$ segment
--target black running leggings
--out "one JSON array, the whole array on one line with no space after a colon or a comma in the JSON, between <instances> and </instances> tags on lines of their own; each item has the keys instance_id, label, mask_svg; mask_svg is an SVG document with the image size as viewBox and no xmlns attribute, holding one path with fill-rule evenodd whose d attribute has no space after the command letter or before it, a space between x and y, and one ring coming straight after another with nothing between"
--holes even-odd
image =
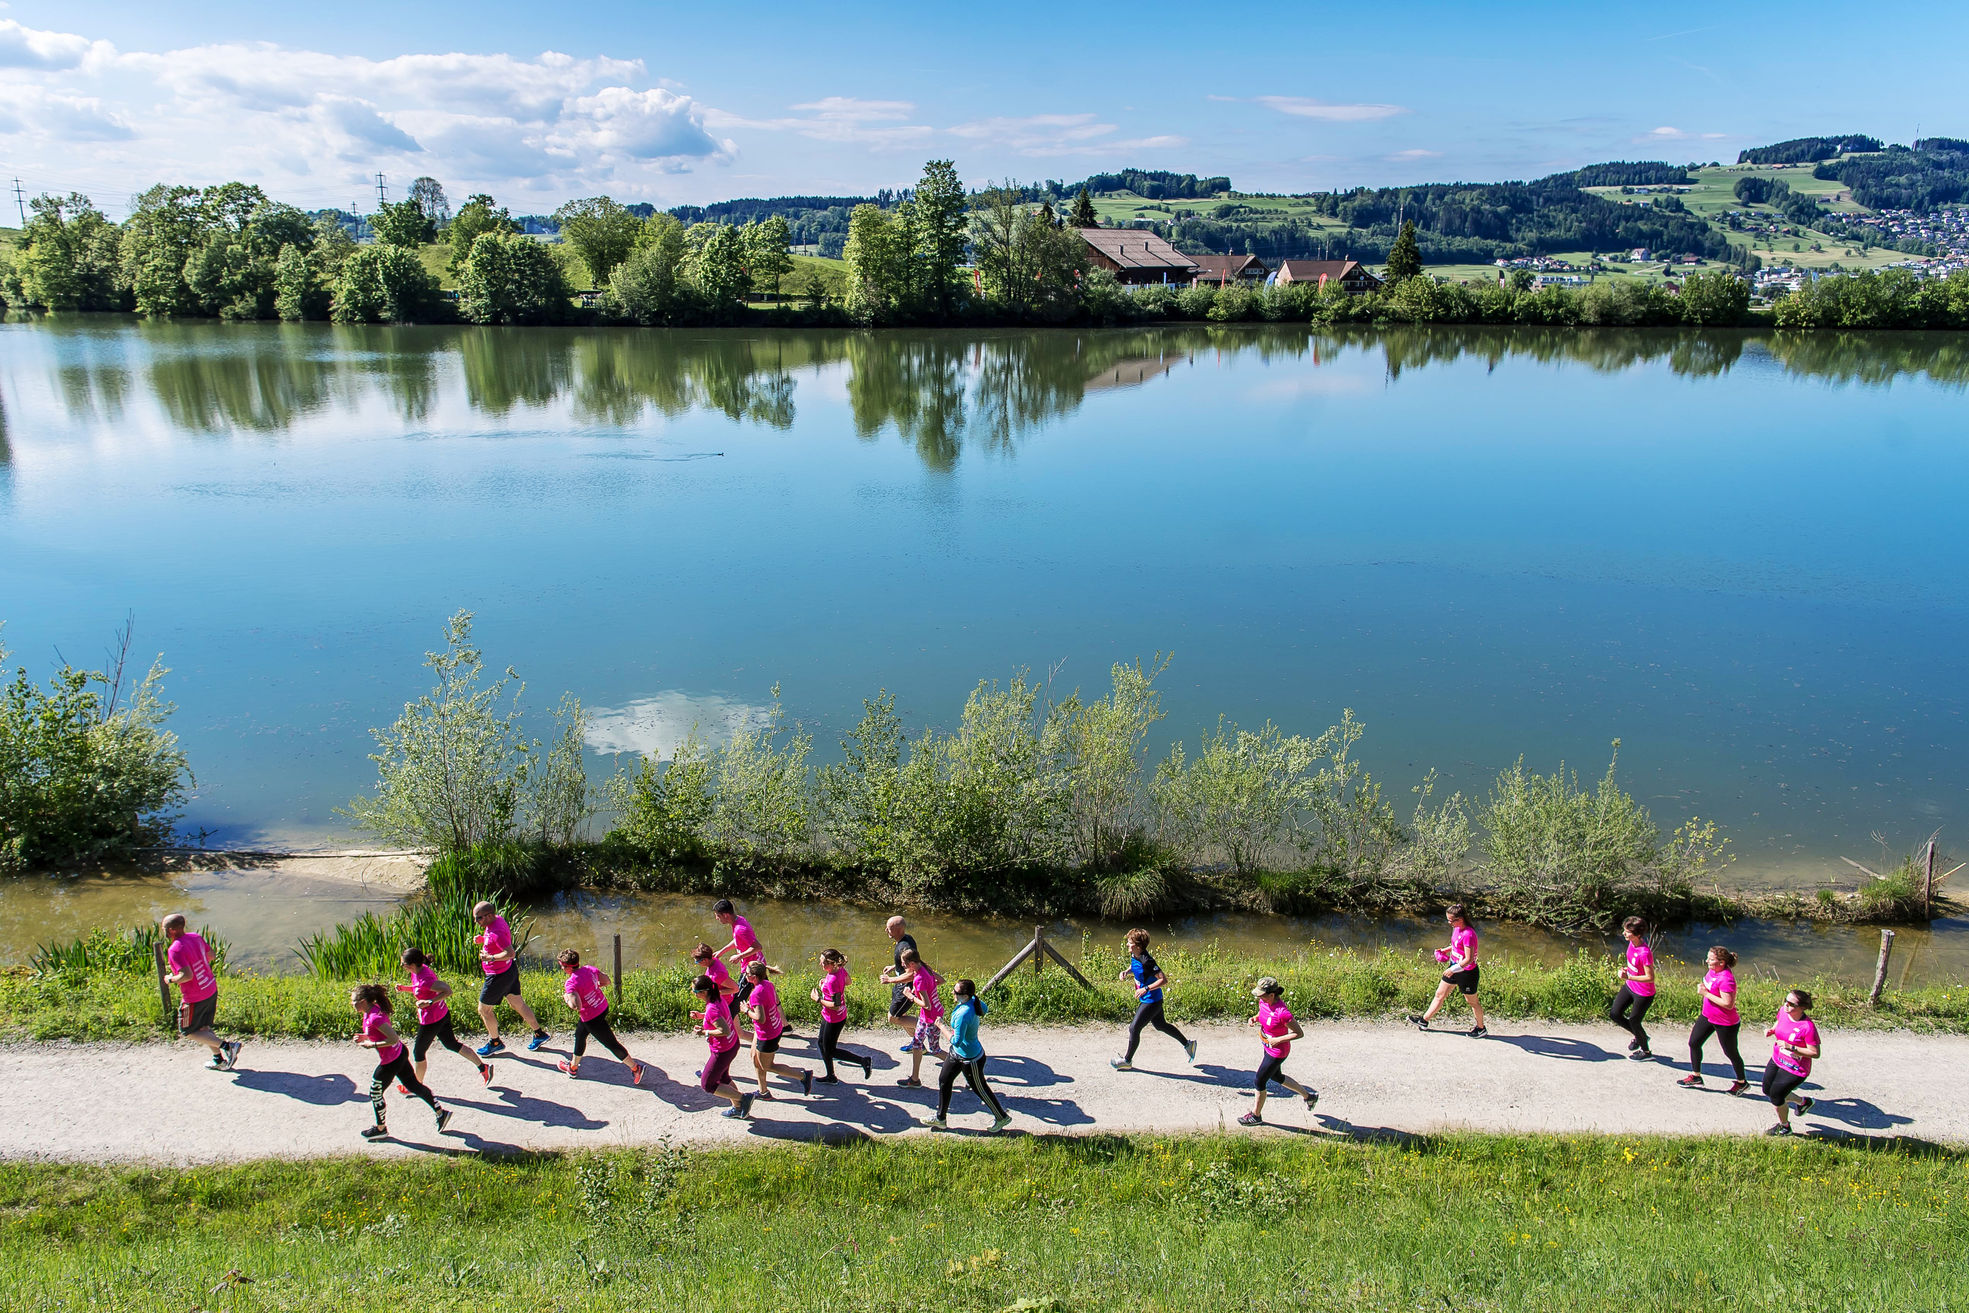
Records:
<instances>
[{"instance_id":1,"label":"black running leggings","mask_svg":"<svg viewBox=\"0 0 1969 1313\"><path fill-rule=\"evenodd\" d=\"M449 1051L466 1055L472 1059L475 1065L484 1065L457 1039L451 1018L448 1014L434 1022L420 1023L412 1048L412 1062L424 1062L434 1041Z\"/></svg>"},{"instance_id":2,"label":"black running leggings","mask_svg":"<svg viewBox=\"0 0 1969 1313\"><path fill-rule=\"evenodd\" d=\"M379 1064L374 1071L370 1088L370 1097L377 1127L386 1124L385 1095L393 1079L403 1084L412 1096L422 1099L436 1112L437 1106L434 1093L415 1076L408 1050L400 1045L398 1055L389 1062Z\"/></svg>"},{"instance_id":3,"label":"black running leggings","mask_svg":"<svg viewBox=\"0 0 1969 1313\"><path fill-rule=\"evenodd\" d=\"M1654 995L1637 995L1628 985L1623 985L1616 996L1608 1012L1609 1020L1629 1032L1644 1049L1648 1046L1649 1040L1642 1023L1654 1000Z\"/></svg>"},{"instance_id":4,"label":"black running leggings","mask_svg":"<svg viewBox=\"0 0 1969 1313\"><path fill-rule=\"evenodd\" d=\"M1163 1002L1159 999L1153 1002L1144 1001L1140 1002L1129 1029L1129 1038L1123 1061L1133 1061L1144 1028L1151 1026L1186 1046L1188 1041L1181 1031L1165 1019Z\"/></svg>"},{"instance_id":5,"label":"black running leggings","mask_svg":"<svg viewBox=\"0 0 1969 1313\"><path fill-rule=\"evenodd\" d=\"M947 1116L955 1083L961 1072L990 1113L997 1119L1006 1116L1003 1105L987 1084L984 1069L987 1058L983 1055L967 1061L952 1054L947 1054L941 1067L938 1080L939 1094L937 1116L941 1118Z\"/></svg>"},{"instance_id":6,"label":"black running leggings","mask_svg":"<svg viewBox=\"0 0 1969 1313\"><path fill-rule=\"evenodd\" d=\"M822 1021L819 1031L819 1051L825 1066L825 1076L835 1077L835 1064L837 1060L864 1066L865 1072L872 1067L872 1060L865 1055L838 1042L847 1023L843 1021Z\"/></svg>"},{"instance_id":7,"label":"black running leggings","mask_svg":"<svg viewBox=\"0 0 1969 1313\"><path fill-rule=\"evenodd\" d=\"M1721 1024L1699 1017L1692 1026L1689 1038L1690 1063L1693 1074L1701 1076L1703 1063L1702 1053L1706 1042L1712 1034L1716 1036L1723 1053L1732 1065L1735 1080L1740 1082L1746 1079L1745 1067L1739 1049L1740 1023Z\"/></svg>"},{"instance_id":8,"label":"black running leggings","mask_svg":"<svg viewBox=\"0 0 1969 1313\"><path fill-rule=\"evenodd\" d=\"M1774 1107L1782 1106L1805 1081L1806 1077L1780 1067L1774 1060L1767 1064L1762 1083L1762 1090Z\"/></svg>"},{"instance_id":9,"label":"black running leggings","mask_svg":"<svg viewBox=\"0 0 1969 1313\"><path fill-rule=\"evenodd\" d=\"M604 1013L590 1020L577 1022L574 1033L573 1054L576 1059L583 1057L590 1035L596 1039L618 1059L627 1062L629 1058L629 1052L614 1033Z\"/></svg>"}]
</instances>

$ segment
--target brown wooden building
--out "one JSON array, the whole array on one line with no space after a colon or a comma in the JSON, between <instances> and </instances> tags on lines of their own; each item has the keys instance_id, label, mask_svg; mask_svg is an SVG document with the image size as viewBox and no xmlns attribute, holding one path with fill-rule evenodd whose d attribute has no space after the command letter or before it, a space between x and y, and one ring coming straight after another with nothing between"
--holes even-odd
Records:
<instances>
[{"instance_id":1,"label":"brown wooden building","mask_svg":"<svg viewBox=\"0 0 1969 1313\"><path fill-rule=\"evenodd\" d=\"M1195 285L1223 286L1232 282L1261 283L1270 271L1263 261L1251 254L1235 255L1202 254L1187 257L1197 265L1198 272L1194 279Z\"/></svg>"},{"instance_id":2,"label":"brown wooden building","mask_svg":"<svg viewBox=\"0 0 1969 1313\"><path fill-rule=\"evenodd\" d=\"M1184 255L1159 236L1143 230L1124 228L1078 228L1077 232L1088 245L1089 262L1093 267L1110 270L1123 284L1138 285L1164 283L1191 284L1199 269L1193 258Z\"/></svg>"},{"instance_id":3,"label":"brown wooden building","mask_svg":"<svg viewBox=\"0 0 1969 1313\"><path fill-rule=\"evenodd\" d=\"M1336 282L1349 293L1360 293L1379 289L1383 285L1382 280L1368 271L1360 262L1352 260L1301 260L1289 259L1280 261L1276 282L1280 286L1299 283L1319 284L1323 281Z\"/></svg>"}]
</instances>

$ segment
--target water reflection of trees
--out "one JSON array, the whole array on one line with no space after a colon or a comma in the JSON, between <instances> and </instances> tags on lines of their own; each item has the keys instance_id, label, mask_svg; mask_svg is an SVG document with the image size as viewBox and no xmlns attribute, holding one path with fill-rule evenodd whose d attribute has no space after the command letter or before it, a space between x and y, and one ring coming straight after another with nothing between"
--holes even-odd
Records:
<instances>
[{"instance_id":1,"label":"water reflection of trees","mask_svg":"<svg viewBox=\"0 0 1969 1313\"><path fill-rule=\"evenodd\" d=\"M1011 455L1024 438L1110 390L1159 387L1167 372L1202 353L1267 361L1307 357L1322 368L1355 354L1379 361L1394 381L1414 370L1472 360L1492 369L1511 358L1616 372L1658 363L1692 378L1725 374L1748 356L1764 359L1795 375L1871 387L1911 374L1958 386L1969 383L1969 347L1960 335L1937 333L1813 333L1424 326L1320 332L1287 325L980 332L679 331L177 324L104 325L97 321L63 354L52 381L69 413L92 423L111 422L128 410L134 388L148 389L173 424L193 432L276 432L312 414L356 413L380 399L407 423L425 422L450 387L478 414L507 420L519 409L563 409L580 424L627 429L654 415L673 418L704 410L744 423L788 429L796 419L799 377L840 367L854 430L866 441L897 434L930 469L949 470L967 450Z\"/></svg>"}]
</instances>

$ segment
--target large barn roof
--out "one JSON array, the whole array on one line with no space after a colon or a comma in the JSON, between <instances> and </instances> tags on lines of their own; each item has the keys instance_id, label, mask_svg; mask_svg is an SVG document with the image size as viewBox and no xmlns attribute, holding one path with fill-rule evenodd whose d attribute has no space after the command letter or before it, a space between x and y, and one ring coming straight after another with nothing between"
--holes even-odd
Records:
<instances>
[{"instance_id":1,"label":"large barn roof","mask_svg":"<svg viewBox=\"0 0 1969 1313\"><path fill-rule=\"evenodd\" d=\"M1155 269L1194 275L1197 267L1192 259L1178 251L1165 240L1153 233L1137 229L1117 228L1079 228L1078 233L1090 246L1122 268Z\"/></svg>"}]
</instances>

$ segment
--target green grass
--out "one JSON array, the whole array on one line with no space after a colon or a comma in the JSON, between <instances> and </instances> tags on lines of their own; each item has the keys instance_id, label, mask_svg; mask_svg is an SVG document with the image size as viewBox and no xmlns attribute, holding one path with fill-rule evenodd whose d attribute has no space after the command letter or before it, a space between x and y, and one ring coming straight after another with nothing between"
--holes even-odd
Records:
<instances>
[{"instance_id":1,"label":"green grass","mask_svg":"<svg viewBox=\"0 0 1969 1313\"><path fill-rule=\"evenodd\" d=\"M1287 959L1256 959L1208 951L1162 953L1160 960L1174 983L1167 1008L1177 1020L1244 1019L1252 1011L1248 988L1260 974L1276 974L1287 987L1295 1012L1312 1019L1388 1017L1423 1006L1438 982L1440 967L1418 955L1322 950ZM161 1033L156 986L141 974L60 972L43 978L18 969L0 974L0 1038L108 1040L151 1038ZM1969 1034L1969 984L1891 992L1878 1010L1867 1007L1864 988L1832 981L1744 980L1741 1006L1748 1022L1773 1016L1785 987L1803 984L1817 995L1816 1015L1825 1027L1908 1028ZM1482 995L1487 1009L1501 1018L1589 1022L1601 1018L1615 990L1610 957L1581 954L1554 968L1508 958L1485 963ZM349 983L296 977L224 976L219 1027L230 1034L306 1037L342 1036L350 1026ZM1100 988L1089 993L1056 969L1017 972L987 997L997 1023L1120 1023L1132 1013L1132 995L1115 982L1120 958L1091 947L1083 955L1068 954ZM661 971L627 971L615 1022L621 1029L688 1030L689 977L682 965ZM573 1020L562 1001L559 971L523 971L523 991L550 1026L569 1027ZM849 996L851 1025L876 1025L887 1010L888 991L862 963ZM1652 1016L1662 1021L1693 1020L1697 1005L1693 979L1664 979ZM806 995L814 980L806 972L781 987L790 1020L814 1025L817 1011ZM940 963L948 980L967 973L982 983L998 964ZM467 1000L476 994L477 976L452 973L446 977ZM479 1024L470 1005L452 1009L462 1031Z\"/></svg>"},{"instance_id":2,"label":"green grass","mask_svg":"<svg viewBox=\"0 0 1969 1313\"><path fill-rule=\"evenodd\" d=\"M179 1169L0 1165L0 1239L9 1254L6 1307L13 1310L379 1310L842 1310L1034 1310L1559 1310L1855 1310L1914 1313L1969 1306L1969 1265L1960 1261L1960 1237L1969 1231L1969 1156L1915 1145L1655 1139L1460 1136L1375 1142L1219 1135L1199 1138L1027 1137L508 1158L348 1159Z\"/></svg>"}]
</instances>

